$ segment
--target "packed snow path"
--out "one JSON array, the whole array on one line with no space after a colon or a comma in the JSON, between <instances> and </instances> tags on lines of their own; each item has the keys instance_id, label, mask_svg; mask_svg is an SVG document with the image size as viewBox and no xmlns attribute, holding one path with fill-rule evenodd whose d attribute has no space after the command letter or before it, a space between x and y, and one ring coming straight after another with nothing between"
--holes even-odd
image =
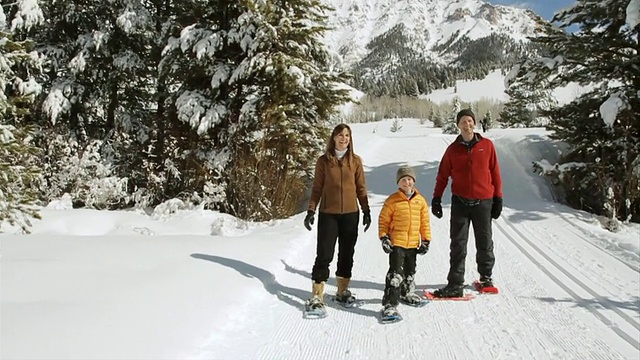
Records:
<instances>
[{"instance_id":1,"label":"packed snow path","mask_svg":"<svg viewBox=\"0 0 640 360\"><path fill-rule=\"evenodd\" d=\"M640 354L640 258L638 246L621 234L605 232L593 216L556 203L544 180L531 171L531 162L546 158L553 163L558 153L542 129L491 130L487 135L496 145L503 175L505 209L493 226L497 263L493 274L501 294L480 296L469 302L433 302L420 309L400 305L404 321L383 326L378 319L388 259L377 238L377 217L385 197L396 189L395 173L399 164L408 163L417 171L417 188L430 200L441 155L454 138L416 120L403 120L401 132L390 132L392 121L353 125L355 148L364 161L374 223L366 234L361 230L356 250L352 289L365 306L347 310L328 300L329 317L321 320L302 320L302 310L311 288L310 272L315 256L315 232L303 228L303 213L286 220L247 225L224 216L194 210L157 219L130 212L103 212L84 210L47 210L30 235L2 235L0 357L17 359L373 359L637 359ZM431 217L433 241L428 255L418 257L417 287L434 289L445 285L449 259L449 229L450 191L443 196L444 218ZM475 250L470 238L466 282L475 280ZM335 277L330 278L326 294L335 294Z\"/></svg>"},{"instance_id":2,"label":"packed snow path","mask_svg":"<svg viewBox=\"0 0 640 360\"><path fill-rule=\"evenodd\" d=\"M434 302L420 309L403 306L399 308L405 320L397 324L381 325L377 319L388 261L376 237L376 222L369 232L360 234L355 263L353 290L366 304L361 308L348 310L330 302L328 319L310 321L301 319L301 309L310 287L310 268L314 259L315 231L299 239L298 252L282 261L282 266L267 275L253 274L267 291L237 313L236 324L215 332L199 354L206 358L255 358L356 359L421 358L428 354L431 359L633 359L640 353L640 340L638 284L639 276L637 254L631 254L622 249L608 250L601 245L597 236L581 231L575 212L555 203L544 181L531 172L531 159L540 160L540 143L532 142L514 131L495 130L487 135L496 141L504 179L505 209L500 219L494 222L497 264L494 275L501 292L498 296L484 295L470 302ZM433 155L442 153L453 137L431 132L423 135L412 130L363 140L363 132L355 133L356 148L369 165L370 191L378 195L373 197L373 214L378 214L385 193L393 190L393 173L400 163L407 161L415 165L418 172L417 187L430 199L438 164ZM431 251L418 260L417 288L437 288L445 285L448 266L448 232L449 200L447 195L443 220L432 217L433 240ZM467 263L467 283L475 278L475 250L470 239ZM248 264L236 264L202 255L200 259L212 261L212 266L233 266L239 273L248 271ZM335 281L331 278L327 291L335 294ZM371 159L377 159L380 165L372 164Z\"/></svg>"}]
</instances>

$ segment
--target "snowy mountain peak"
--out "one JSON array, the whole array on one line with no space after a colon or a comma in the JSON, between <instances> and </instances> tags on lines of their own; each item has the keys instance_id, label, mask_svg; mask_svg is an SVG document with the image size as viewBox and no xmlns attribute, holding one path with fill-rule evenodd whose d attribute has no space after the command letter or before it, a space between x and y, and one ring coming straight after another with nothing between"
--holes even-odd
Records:
<instances>
[{"instance_id":1,"label":"snowy mountain peak","mask_svg":"<svg viewBox=\"0 0 640 360\"><path fill-rule=\"evenodd\" d=\"M413 44L405 44L409 47L421 49L427 57L436 58L437 54L428 54L434 47L447 43L452 44L464 36L472 40L495 34L505 34L517 41L522 41L535 33L537 16L529 10L506 6L490 4L480 0L325 0L326 4L332 7L336 10L329 14L329 24L334 29L326 35L326 42L331 50L341 55L345 64L349 66L366 56L368 44L374 39L401 25L410 33Z\"/></svg>"}]
</instances>

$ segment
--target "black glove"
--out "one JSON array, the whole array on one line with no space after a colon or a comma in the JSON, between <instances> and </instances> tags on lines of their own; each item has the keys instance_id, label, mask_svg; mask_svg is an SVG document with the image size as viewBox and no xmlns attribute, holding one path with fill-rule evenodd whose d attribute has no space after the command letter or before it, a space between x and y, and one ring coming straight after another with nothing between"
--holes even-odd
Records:
<instances>
[{"instance_id":1,"label":"black glove","mask_svg":"<svg viewBox=\"0 0 640 360\"><path fill-rule=\"evenodd\" d=\"M308 209L307 214L304 220L304 224L307 229L307 230L311 231L311 225L314 224L314 216L315 212L311 210L309 210Z\"/></svg>"},{"instance_id":2,"label":"black glove","mask_svg":"<svg viewBox=\"0 0 640 360\"><path fill-rule=\"evenodd\" d=\"M430 241L428 241L424 240L418 248L418 249L417 253L420 255L425 255L429 250Z\"/></svg>"},{"instance_id":3,"label":"black glove","mask_svg":"<svg viewBox=\"0 0 640 360\"><path fill-rule=\"evenodd\" d=\"M384 235L384 236L380 238L382 245L383 251L388 254L392 252L393 248L393 246L390 239L388 235Z\"/></svg>"},{"instance_id":4,"label":"black glove","mask_svg":"<svg viewBox=\"0 0 640 360\"><path fill-rule=\"evenodd\" d=\"M503 205L503 199L499 197L495 196L497 197L493 197L493 202L491 210L491 217L494 219L498 219L501 213Z\"/></svg>"},{"instance_id":5,"label":"black glove","mask_svg":"<svg viewBox=\"0 0 640 360\"><path fill-rule=\"evenodd\" d=\"M363 223L365 227L364 230L366 232L370 226L371 222L371 218L370 211L365 211L363 217Z\"/></svg>"},{"instance_id":6,"label":"black glove","mask_svg":"<svg viewBox=\"0 0 640 360\"><path fill-rule=\"evenodd\" d=\"M432 214L438 218L442 218L443 214L443 212L441 202L441 198L439 197L434 197L431 202L431 208Z\"/></svg>"}]
</instances>

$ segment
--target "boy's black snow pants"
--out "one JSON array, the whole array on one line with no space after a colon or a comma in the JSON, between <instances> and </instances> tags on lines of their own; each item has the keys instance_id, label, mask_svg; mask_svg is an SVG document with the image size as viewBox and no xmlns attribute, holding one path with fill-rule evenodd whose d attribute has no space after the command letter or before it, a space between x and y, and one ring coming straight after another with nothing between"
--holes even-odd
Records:
<instances>
[{"instance_id":1,"label":"boy's black snow pants","mask_svg":"<svg viewBox=\"0 0 640 360\"><path fill-rule=\"evenodd\" d=\"M317 283L328 281L329 275L329 267L334 257L336 241L338 242L338 256L336 276L347 278L351 278L352 272L356 241L358 236L359 212L343 214L327 214L319 211L317 229L317 249L315 262L312 271L312 280Z\"/></svg>"},{"instance_id":2,"label":"boy's black snow pants","mask_svg":"<svg viewBox=\"0 0 640 360\"><path fill-rule=\"evenodd\" d=\"M382 302L383 306L389 304L397 306L401 295L406 295L408 291L413 291L414 287L414 279L416 271L416 265L417 249L407 249L399 247L393 247L393 251L389 255L389 269L386 276L384 296Z\"/></svg>"},{"instance_id":3,"label":"boy's black snow pants","mask_svg":"<svg viewBox=\"0 0 640 360\"><path fill-rule=\"evenodd\" d=\"M451 240L450 249L450 270L448 276L448 281L449 285L461 286L464 284L465 266L465 260L467 253L467 247L469 231L469 224L472 224L474 233L476 248L476 257L477 269L480 275L491 277L495 259L493 250L494 248L492 235L491 210L493 199L469 201L454 195L452 199L450 226L450 236Z\"/></svg>"}]
</instances>

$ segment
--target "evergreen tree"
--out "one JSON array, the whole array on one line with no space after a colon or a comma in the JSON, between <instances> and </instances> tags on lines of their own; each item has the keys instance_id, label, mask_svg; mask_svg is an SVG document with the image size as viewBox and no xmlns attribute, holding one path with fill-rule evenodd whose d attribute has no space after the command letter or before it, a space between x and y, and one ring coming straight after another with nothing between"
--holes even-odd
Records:
<instances>
[{"instance_id":1,"label":"evergreen tree","mask_svg":"<svg viewBox=\"0 0 640 360\"><path fill-rule=\"evenodd\" d=\"M557 106L557 102L551 95L552 91L543 83L537 83L533 84L526 82L510 80L506 92L510 100L506 103L500 116L503 122L511 126L518 125L528 127L546 124L543 114Z\"/></svg>"},{"instance_id":2,"label":"evergreen tree","mask_svg":"<svg viewBox=\"0 0 640 360\"><path fill-rule=\"evenodd\" d=\"M154 71L147 62L153 39L153 21L145 1L116 0L107 2L94 0L79 2L68 0L42 0L43 10L48 21L46 27L34 34L39 44L39 51L50 59L47 82L37 110L39 114L33 117L34 123L43 128L43 134L39 138L39 144L46 152L45 174L48 183L46 198L56 198L66 192L71 193L75 205L103 208L121 207L129 204L126 180L137 169L136 158L141 155L142 145L150 135L149 125L152 114ZM86 197L98 194L100 199Z\"/></svg>"},{"instance_id":3,"label":"evergreen tree","mask_svg":"<svg viewBox=\"0 0 640 360\"><path fill-rule=\"evenodd\" d=\"M263 219L292 214L304 189L306 176L326 137L327 125L335 106L346 101L346 90L337 89L338 83L346 80L344 76L329 71L330 57L319 40L326 29L325 7L317 0L290 0L268 1L243 0L206 2L203 11L209 15L182 30L179 37L171 38L161 65L160 74L180 84L170 99L173 113L170 118L174 127L182 129L183 137L176 140L179 151L172 160L177 166L177 172L191 183L178 183L176 188L204 194L203 199L206 205L248 219Z\"/></svg>"},{"instance_id":4,"label":"evergreen tree","mask_svg":"<svg viewBox=\"0 0 640 360\"><path fill-rule=\"evenodd\" d=\"M42 59L34 52L35 44L31 39L16 40L15 32L36 26L43 21L43 16L37 2L19 2L8 5L10 24L6 23L7 17L4 12L4 8L0 6L0 175L0 229L4 223L18 226L27 233L31 225L30 218L41 218L35 205L38 199L38 186L40 182L40 174L38 150L32 143L34 129L24 124L24 120L34 99L41 90L41 86L36 80L42 66Z\"/></svg>"},{"instance_id":5,"label":"evergreen tree","mask_svg":"<svg viewBox=\"0 0 640 360\"><path fill-rule=\"evenodd\" d=\"M527 93L522 86L512 86L505 90L510 99L505 104L500 116L501 122L510 126L513 126L519 124L526 126L534 121L535 117L534 112L530 108L530 104L527 98Z\"/></svg>"},{"instance_id":6,"label":"evergreen tree","mask_svg":"<svg viewBox=\"0 0 640 360\"><path fill-rule=\"evenodd\" d=\"M460 98L455 97L452 102L452 110L447 117L447 121L443 128L442 132L446 134L458 134L459 130L457 126L456 117L458 113L461 109L461 105L459 99Z\"/></svg>"},{"instance_id":7,"label":"evergreen tree","mask_svg":"<svg viewBox=\"0 0 640 360\"><path fill-rule=\"evenodd\" d=\"M240 121L246 124L252 132L258 131L263 134L261 138L248 137L246 142L235 142L233 152L258 171L248 171L248 167L235 167L229 182L233 185L228 200L235 209L246 208L236 211L241 217L266 219L291 215L295 212L306 189L306 183L320 150L325 144L327 126L335 111L336 106L347 101L347 90L337 86L347 80L344 75L330 71L330 56L320 41L326 29L326 7L318 0L281 0L267 1L264 7L256 7L261 15L256 21L257 32L240 68L254 68L242 75L253 83L242 109ZM255 205L250 207L250 198L254 199Z\"/></svg>"},{"instance_id":8,"label":"evergreen tree","mask_svg":"<svg viewBox=\"0 0 640 360\"><path fill-rule=\"evenodd\" d=\"M517 80L532 86L539 84L548 90L574 82L584 85L596 84L593 90L581 96L572 102L543 113L552 121L548 127L553 133L553 137L567 143L571 148L562 161L580 164L563 173L562 179L567 200L573 206L600 214L605 214L614 219L640 221L640 192L638 185L640 170L640 102L638 94L640 87L640 73L637 69L639 25L632 27L626 24L628 0L609 0L605 7L601 1L589 0L580 0L573 6L557 14L552 21L559 23L560 27L545 23L540 23L545 35L531 40L549 51L547 56L534 58L526 62L519 72ZM570 33L563 30L571 26L578 27L578 31Z\"/></svg>"}]
</instances>

